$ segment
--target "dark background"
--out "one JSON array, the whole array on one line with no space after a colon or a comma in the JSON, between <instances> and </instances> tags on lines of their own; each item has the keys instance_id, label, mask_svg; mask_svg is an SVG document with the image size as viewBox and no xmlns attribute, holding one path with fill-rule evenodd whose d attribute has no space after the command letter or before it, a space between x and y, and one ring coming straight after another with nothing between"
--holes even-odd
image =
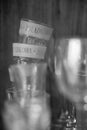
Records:
<instances>
[{"instance_id":1,"label":"dark background","mask_svg":"<svg viewBox=\"0 0 87 130\"><path fill-rule=\"evenodd\" d=\"M69 37L75 36L86 37L87 35L87 1L85 0L1 0L0 3L0 68L2 68L2 66L9 62L11 54L11 50L9 46L14 42L17 41L18 36L19 24L21 18L25 18L45 23L52 26L55 30L55 35L57 38L62 37Z\"/></svg>"},{"instance_id":2,"label":"dark background","mask_svg":"<svg viewBox=\"0 0 87 130\"><path fill-rule=\"evenodd\" d=\"M3 105L6 98L5 93L6 88L10 85L8 71L8 66L9 66L12 54L11 44L18 41L18 36L19 26L21 18L25 18L37 21L38 22L42 22L52 26L54 28L54 32L55 38L70 37L87 37L87 0L1 0L0 3L0 109L1 113L3 109ZM53 82L51 84L50 92L52 96L53 108L52 110L55 116L55 118L58 113L58 109L61 109L61 107L63 104L63 102L58 100L61 99L62 101L62 97L56 93L57 91L52 86L54 86L54 81L49 76L49 81ZM2 124L0 127L0 130L2 129Z\"/></svg>"}]
</instances>

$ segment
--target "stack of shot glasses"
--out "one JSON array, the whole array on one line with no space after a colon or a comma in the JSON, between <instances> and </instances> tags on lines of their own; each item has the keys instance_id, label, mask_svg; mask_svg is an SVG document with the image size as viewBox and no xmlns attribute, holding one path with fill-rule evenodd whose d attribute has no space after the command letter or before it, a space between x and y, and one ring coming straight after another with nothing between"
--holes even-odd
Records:
<instances>
[{"instance_id":1,"label":"stack of shot glasses","mask_svg":"<svg viewBox=\"0 0 87 130\"><path fill-rule=\"evenodd\" d=\"M51 40L53 30L52 28L44 24L35 22L35 21L23 19L20 22L19 32L19 36L18 43L14 43L12 44L13 54L12 53L13 58L13 62L9 67L9 72L10 80L12 85L8 88L7 93L8 100L9 104L13 104L17 105L20 109L20 111L22 110L23 117L25 122L27 122L26 126L30 128L26 128L28 129L33 130L41 129L43 130L51 128L50 127L50 118L51 116L49 104L49 96L46 92L46 82L47 64L46 59L48 47L50 43L50 38Z\"/></svg>"}]
</instances>

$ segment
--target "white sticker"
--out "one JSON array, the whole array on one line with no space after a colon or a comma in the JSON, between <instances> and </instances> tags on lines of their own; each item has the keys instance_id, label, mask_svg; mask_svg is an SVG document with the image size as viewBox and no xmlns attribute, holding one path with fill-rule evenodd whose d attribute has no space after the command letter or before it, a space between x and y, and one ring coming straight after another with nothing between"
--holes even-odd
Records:
<instances>
[{"instance_id":1,"label":"white sticker","mask_svg":"<svg viewBox=\"0 0 87 130\"><path fill-rule=\"evenodd\" d=\"M25 35L34 37L46 40L49 40L51 36L53 29L49 27L42 25L34 23L30 21L29 22L21 20L19 34L22 35L20 34L25 34Z\"/></svg>"},{"instance_id":2,"label":"white sticker","mask_svg":"<svg viewBox=\"0 0 87 130\"><path fill-rule=\"evenodd\" d=\"M32 58L39 59L44 59L44 56L46 51L46 47L44 46L31 45L27 44L19 43L13 43L13 56L24 57Z\"/></svg>"}]
</instances>

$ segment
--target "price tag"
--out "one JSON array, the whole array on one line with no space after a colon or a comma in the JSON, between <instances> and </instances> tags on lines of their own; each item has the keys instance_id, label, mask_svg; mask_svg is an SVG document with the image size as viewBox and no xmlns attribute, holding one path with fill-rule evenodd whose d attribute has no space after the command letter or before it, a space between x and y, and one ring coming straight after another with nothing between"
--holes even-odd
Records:
<instances>
[{"instance_id":1,"label":"price tag","mask_svg":"<svg viewBox=\"0 0 87 130\"><path fill-rule=\"evenodd\" d=\"M49 40L51 36L53 29L49 27L39 24L35 23L31 21L27 21L21 20L19 33L20 35L24 35L25 33L26 36L30 36L45 40Z\"/></svg>"},{"instance_id":2,"label":"price tag","mask_svg":"<svg viewBox=\"0 0 87 130\"><path fill-rule=\"evenodd\" d=\"M40 59L44 59L45 54L46 52L46 47L44 46L33 45L18 43L13 43L13 56L23 57L30 58Z\"/></svg>"}]
</instances>

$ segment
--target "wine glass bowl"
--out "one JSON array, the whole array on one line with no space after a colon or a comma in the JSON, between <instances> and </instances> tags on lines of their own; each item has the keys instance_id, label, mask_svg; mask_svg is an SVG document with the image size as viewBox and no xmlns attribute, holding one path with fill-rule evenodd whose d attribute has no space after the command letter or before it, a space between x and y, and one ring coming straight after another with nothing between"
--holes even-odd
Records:
<instances>
[{"instance_id":1,"label":"wine glass bowl","mask_svg":"<svg viewBox=\"0 0 87 130\"><path fill-rule=\"evenodd\" d=\"M83 105L85 104L86 106L87 100L87 39L73 38L67 38L69 39L64 39L58 40L56 41L55 50L54 59L55 73L55 77L58 88L59 91L71 101L75 103L77 108L80 109L87 109L87 107Z\"/></svg>"}]
</instances>

